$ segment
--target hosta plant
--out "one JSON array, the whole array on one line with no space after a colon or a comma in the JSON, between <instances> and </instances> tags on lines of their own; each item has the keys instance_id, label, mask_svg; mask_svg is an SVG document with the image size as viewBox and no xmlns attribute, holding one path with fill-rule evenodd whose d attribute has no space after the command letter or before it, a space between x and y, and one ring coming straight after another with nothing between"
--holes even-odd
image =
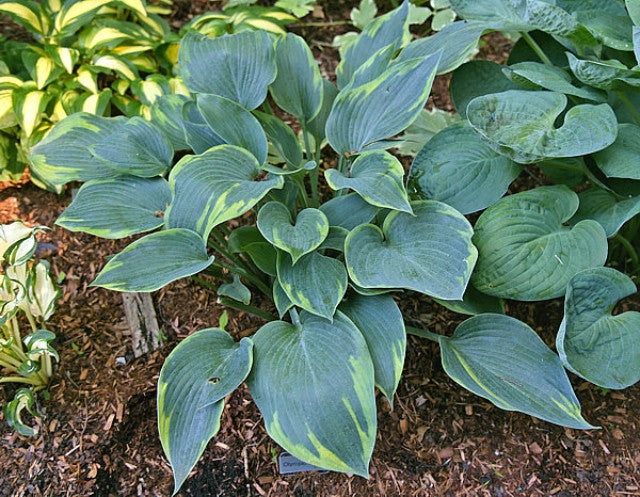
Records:
<instances>
[{"instance_id":1,"label":"hosta plant","mask_svg":"<svg viewBox=\"0 0 640 497\"><path fill-rule=\"evenodd\" d=\"M21 419L24 410L36 415L34 394L46 388L52 374L52 359L58 360L58 354L50 344L56 337L52 332L43 328L44 322L51 317L59 292L49 273L49 267L46 261L34 261L34 254L37 247L36 234L42 227L29 228L19 221L11 224L0 225L0 258L2 265L0 276L0 384L14 383L21 386L17 391L13 400L6 403L3 409L5 420L18 432L23 435L31 435L36 432ZM29 333L23 336L19 317L24 315L30 329Z\"/></svg>"},{"instance_id":2,"label":"hosta plant","mask_svg":"<svg viewBox=\"0 0 640 497\"><path fill-rule=\"evenodd\" d=\"M618 340L627 349L618 360L598 337L599 330L631 330L635 314L611 317L605 301L591 307L583 297L590 284L606 278L607 239L604 228L592 219L565 226L578 207L578 196L566 186L550 186L501 198L523 165L466 121L458 122L434 137L414 159L407 188L404 167L388 150L398 142L392 140L419 116L427 100L435 74L454 70L474 52L481 34L491 28L485 21L453 23L431 37L408 42L408 2L371 22L347 49L336 71L337 85L323 79L307 44L295 34L273 37L264 32L243 32L211 39L193 32L184 36L179 53L180 74L193 97L163 96L151 107L151 121L75 114L60 122L31 152L30 165L49 184L61 186L70 181L86 182L57 224L107 238L142 235L108 261L93 284L118 291L151 292L179 278L205 273L217 276L219 300L268 321L256 333L237 342L222 328L209 328L190 335L168 356L158 382L158 422L163 447L173 468L177 491L219 427L226 396L245 381L272 438L294 456L320 467L366 476L376 434L375 386L391 403L403 368L407 331L438 341L444 368L455 381L499 406L573 428L592 428L583 416L564 367L584 375L590 363L584 354L609 355L611 375L619 376L621 362L638 359L630 337ZM554 353L529 326L505 314L501 298L536 300L560 297L568 291L561 355ZM410 291L432 299L457 312L470 315L450 337L408 327L398 305ZM539 114L544 111L545 92L534 93L544 100L532 100ZM485 209L474 227L464 216ZM610 302L632 290L628 280ZM634 382L638 368L631 369L621 383ZM537 121L533 116L524 136L534 134ZM607 139L598 141L599 128L592 132L593 141L607 147Z\"/></svg>"}]
</instances>

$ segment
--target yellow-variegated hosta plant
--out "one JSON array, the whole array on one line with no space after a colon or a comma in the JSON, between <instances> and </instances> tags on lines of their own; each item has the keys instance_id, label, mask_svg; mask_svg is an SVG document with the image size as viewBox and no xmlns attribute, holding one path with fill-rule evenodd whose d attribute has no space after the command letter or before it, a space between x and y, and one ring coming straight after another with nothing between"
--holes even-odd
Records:
<instances>
[{"instance_id":1,"label":"yellow-variegated hosta plant","mask_svg":"<svg viewBox=\"0 0 640 497\"><path fill-rule=\"evenodd\" d=\"M615 295L587 309L584 295L600 275L607 253L606 233L595 220L580 221L572 228L564 225L577 208L578 196L566 186L550 186L501 198L523 166L501 147L502 143L530 142L532 134L552 126L561 102L543 92L533 92L519 103L530 112L509 121L522 132L495 136L503 122L499 120L480 134L475 121L454 123L429 141L412 164L409 189L401 162L388 151L424 108L435 75L458 68L474 52L481 34L492 26L482 22L456 22L431 37L409 42L408 3L372 21L346 50L336 71L337 85L323 78L308 46L299 36L246 31L213 39L193 32L184 36L179 53L180 74L193 97L161 96L151 107L151 121L122 117L111 119L80 113L64 119L31 151L31 169L49 184L60 187L73 180L86 182L57 224L110 239L145 233L106 263L93 285L126 292L152 292L179 278L205 272L217 276L219 301L268 321L254 335L238 341L220 327L198 331L180 343L167 359L158 383L158 421L161 439L179 488L218 429L226 397L245 380L272 438L293 455L316 466L366 476L376 436L376 386L391 403L403 368L407 331L428 336L440 344L443 367L458 383L505 409L521 411L572 428L589 428L563 366L588 375L581 334L589 326L589 343L596 343L599 330L622 326L604 307L630 290L629 282ZM568 294L562 357L551 350L530 327L506 315L501 298L544 300ZM406 327L397 303L405 291L419 293L459 313L473 315L448 337ZM500 102L471 100L468 115L503 116ZM571 129L593 133L592 148L608 144L607 126L600 130L580 124ZM474 228L464 215L484 210ZM637 367L616 385L637 381ZM625 335L626 359L638 356ZM599 107L593 118L609 119L606 107ZM550 135L548 141L537 139L539 147L561 143ZM266 300L273 302L277 316L259 305ZM339 160L324 160L327 143ZM226 222L239 217L242 225L230 231ZM620 376L617 361L608 374ZM528 151L511 144L512 153Z\"/></svg>"},{"instance_id":2,"label":"yellow-variegated hosta plant","mask_svg":"<svg viewBox=\"0 0 640 497\"><path fill-rule=\"evenodd\" d=\"M17 180L22 176L26 162L26 151L43 137L54 123L75 112L86 112L98 115L124 114L128 116L140 115L149 117L149 107L159 95L186 92L180 81L172 75L179 38L158 14L168 12L163 8L146 4L145 0L46 0L39 2L28 0L0 0L0 15L7 15L34 37L29 43L3 40L0 49L0 180Z\"/></svg>"},{"instance_id":3,"label":"yellow-variegated hosta plant","mask_svg":"<svg viewBox=\"0 0 640 497\"><path fill-rule=\"evenodd\" d=\"M46 388L52 374L52 359L59 360L58 354L50 344L56 337L52 332L43 328L44 324L53 314L59 291L49 272L49 264L45 261L35 261L34 256L37 246L36 234L42 227L29 228L19 221L6 225L0 225L0 257L2 268L0 275L0 383L15 383L24 386L17 391L13 400L5 404L3 410L5 418L11 427L23 435L32 435L36 431L22 420L22 414L25 409L32 414L38 415L34 408L35 400L34 393ZM31 329L29 333L23 337L18 318L21 314L25 316Z\"/></svg>"}]
</instances>

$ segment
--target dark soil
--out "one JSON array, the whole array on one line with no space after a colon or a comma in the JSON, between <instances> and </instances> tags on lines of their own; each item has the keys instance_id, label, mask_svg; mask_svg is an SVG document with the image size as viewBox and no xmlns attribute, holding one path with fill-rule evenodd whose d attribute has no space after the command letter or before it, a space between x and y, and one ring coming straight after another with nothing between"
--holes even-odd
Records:
<instances>
[{"instance_id":1,"label":"dark soil","mask_svg":"<svg viewBox=\"0 0 640 497\"><path fill-rule=\"evenodd\" d=\"M405 368L392 413L384 399L379 398L379 432L368 479L330 472L280 476L273 456L282 450L267 436L259 413L244 386L228 397L219 434L211 441L203 457L183 487L180 496L514 496L556 496L563 497L640 495L640 385L619 392L605 391L571 376L587 420L602 429L591 431L565 429L519 413L505 412L458 386L443 373L437 344L410 336ZM158 438L155 406L156 382L163 360L179 340L196 330L217 325L223 309L216 304L216 294L186 278L152 294L165 334L173 338L158 351L134 360L120 294L88 286L110 255L120 250L129 240L109 241L55 227L54 220L70 202L70 195L56 196L28 184L6 187L0 193L0 223L19 219L52 227L42 239L55 247L47 256L56 275L64 273L63 296L49 326L58 336L55 346L62 357L50 387L51 400L41 404L40 434L30 439L14 434L0 418L0 496L166 496L172 493L173 479ZM402 294L400 303L409 324L449 336L464 317L448 311L422 295ZM534 304L508 303L508 314L528 323L551 347L562 316L562 300ZM343 26L325 32L296 28L309 39L327 74L331 74L338 58L329 41ZM264 323L241 312L230 311L229 331L237 337L251 333ZM355 2L325 1L315 21L345 19ZM205 2L176 2L176 24L207 7ZM447 78L438 78L432 103L448 109ZM504 54L504 41L493 37L484 45L498 58ZM640 310L639 295L626 301L622 309ZM9 387L0 392L0 401L12 395ZM525 172L519 182L531 180Z\"/></svg>"}]
</instances>

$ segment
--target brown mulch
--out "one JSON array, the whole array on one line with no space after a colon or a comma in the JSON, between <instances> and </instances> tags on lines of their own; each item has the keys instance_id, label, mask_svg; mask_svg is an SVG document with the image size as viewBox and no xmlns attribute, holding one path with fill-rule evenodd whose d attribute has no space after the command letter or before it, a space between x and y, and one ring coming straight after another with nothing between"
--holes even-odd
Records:
<instances>
[{"instance_id":1,"label":"brown mulch","mask_svg":"<svg viewBox=\"0 0 640 497\"><path fill-rule=\"evenodd\" d=\"M603 390L571 376L587 420L603 428L592 431L568 430L522 414L503 411L458 386L442 371L437 344L409 336L408 355L393 410L379 397L379 432L368 479L330 472L280 476L273 456L281 450L266 434L260 415L244 386L228 397L219 434L211 442L179 496L549 496L569 497L640 495L640 385L618 392ZM61 357L50 388L51 401L39 403L44 414L38 436L26 439L10 431L0 418L0 496L166 496L172 494L172 476L157 435L155 402L156 382L163 360L179 340L196 330L217 325L222 310L213 292L185 279L153 293L160 321L170 341L158 351L134 360L120 294L88 286L109 256L122 248L127 242L105 240L55 227L54 220L70 202L70 195L57 196L26 184L4 187L0 192L0 223L18 219L51 227L42 240L55 246L47 256L55 275L64 274L63 296L49 326L57 335L55 346ZM450 335L463 318L421 296L404 294L399 301L409 324ZM508 313L533 327L551 347L562 316L562 300L535 304L509 303ZM328 45L332 36L316 31L305 33L328 75L332 71L337 55ZM230 311L229 331L237 336L264 323L243 313ZM344 19L355 2L323 2L325 20ZM448 109L446 77L437 79L432 103ZM207 9L207 2L199 0L183 11L185 1L176 2L177 20ZM621 310L640 309L640 297L627 299ZM12 395L10 386L0 390L0 401ZM501 46L493 38L485 47Z\"/></svg>"}]
</instances>

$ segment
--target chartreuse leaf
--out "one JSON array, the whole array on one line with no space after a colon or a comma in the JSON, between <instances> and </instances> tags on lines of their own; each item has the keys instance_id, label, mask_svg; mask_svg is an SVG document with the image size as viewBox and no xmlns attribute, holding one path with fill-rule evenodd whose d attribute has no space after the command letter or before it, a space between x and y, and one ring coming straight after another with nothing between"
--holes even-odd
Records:
<instances>
[{"instance_id":1,"label":"chartreuse leaf","mask_svg":"<svg viewBox=\"0 0 640 497\"><path fill-rule=\"evenodd\" d=\"M348 45L336 70L338 87L342 88L348 84L354 74L371 56L382 48L392 44L400 48L408 35L408 25L407 18L409 10L408 1L404 0L401 6L384 15L377 18L370 22L353 42Z\"/></svg>"},{"instance_id":2,"label":"chartreuse leaf","mask_svg":"<svg viewBox=\"0 0 640 497\"><path fill-rule=\"evenodd\" d=\"M405 288L421 292L434 297L449 300L458 300L462 298L477 257L477 251L471 242L473 230L470 224L458 211L442 202L427 200L412 203L413 215L393 210L385 219L382 230L373 224L360 225L351 231L345 242L345 257L349 274L354 283L364 288Z\"/></svg>"},{"instance_id":3,"label":"chartreuse leaf","mask_svg":"<svg viewBox=\"0 0 640 497\"><path fill-rule=\"evenodd\" d=\"M200 154L215 146L220 145L225 143L223 139L213 132L205 120L194 101L186 101L182 110L185 135L185 139L189 146L196 154Z\"/></svg>"},{"instance_id":4,"label":"chartreuse leaf","mask_svg":"<svg viewBox=\"0 0 640 497\"><path fill-rule=\"evenodd\" d=\"M462 300L450 300L434 299L437 303L454 312L470 315L477 315L485 313L505 314L505 309L504 302L500 299L488 295L480 292L471 285L468 285Z\"/></svg>"},{"instance_id":5,"label":"chartreuse leaf","mask_svg":"<svg viewBox=\"0 0 640 497\"><path fill-rule=\"evenodd\" d=\"M594 154L593 157L599 169L608 177L626 178L640 180L640 127L634 124L623 123L618 125L618 133L614 142L608 147Z\"/></svg>"},{"instance_id":6,"label":"chartreuse leaf","mask_svg":"<svg viewBox=\"0 0 640 497\"><path fill-rule=\"evenodd\" d=\"M313 119L319 112L322 104L323 88L323 82L318 65L315 61L312 53L304 39L292 33L288 33L275 44L275 57L277 68L277 75L270 87L271 94L278 107L295 116L302 122L306 123Z\"/></svg>"},{"instance_id":7,"label":"chartreuse leaf","mask_svg":"<svg viewBox=\"0 0 640 497\"><path fill-rule=\"evenodd\" d=\"M544 343L532 329L525 324L511 317L499 314L483 314L470 318L459 325L451 338L440 336L438 340L440 344L443 368L452 379L470 391L490 401L501 409L522 412L556 424L578 429L594 428L582 417L579 402L574 393L561 361Z\"/></svg>"},{"instance_id":8,"label":"chartreuse leaf","mask_svg":"<svg viewBox=\"0 0 640 497\"><path fill-rule=\"evenodd\" d=\"M13 112L17 120L27 137L31 136L37 125L41 122L43 113L51 97L45 92L37 89L33 84L28 83L21 87L13 90L12 95Z\"/></svg>"},{"instance_id":9,"label":"chartreuse leaf","mask_svg":"<svg viewBox=\"0 0 640 497\"><path fill-rule=\"evenodd\" d=\"M571 224L575 224L585 219L592 219L598 222L604 229L608 238L615 236L620 228L628 221L640 213L640 196L622 199L613 193L597 187L593 187L579 193L580 204L577 211L571 220Z\"/></svg>"},{"instance_id":10,"label":"chartreuse leaf","mask_svg":"<svg viewBox=\"0 0 640 497\"><path fill-rule=\"evenodd\" d=\"M81 231L105 238L120 238L152 230L164 224L164 211L171 200L171 193L167 181L162 178L147 179L129 176L103 180L93 180L82 185L71 205L67 208L55 223L71 231Z\"/></svg>"},{"instance_id":11,"label":"chartreuse leaf","mask_svg":"<svg viewBox=\"0 0 640 497\"><path fill-rule=\"evenodd\" d=\"M98 9L112 1L113 0L68 0L63 3L60 10L55 17L54 27L57 32L69 35L86 23L92 19L93 15Z\"/></svg>"},{"instance_id":12,"label":"chartreuse leaf","mask_svg":"<svg viewBox=\"0 0 640 497\"><path fill-rule=\"evenodd\" d=\"M478 97L471 101L467 108L467 116L473 128L486 138L490 144L501 153L520 163L536 162L545 158L579 156L595 152L608 146L614 141L617 134L617 122L614 112L608 104L595 105L585 104L574 106L567 111L562 126L556 129L554 123L566 106L567 98L564 94L545 91L527 91L511 90L505 92Z\"/></svg>"},{"instance_id":13,"label":"chartreuse leaf","mask_svg":"<svg viewBox=\"0 0 640 497\"><path fill-rule=\"evenodd\" d=\"M228 246L232 253L246 253L260 270L272 276L276 276L276 264L277 252L275 248L266 240L255 226L242 226L233 230L229 236L228 241Z\"/></svg>"},{"instance_id":14,"label":"chartreuse leaf","mask_svg":"<svg viewBox=\"0 0 640 497\"><path fill-rule=\"evenodd\" d=\"M376 427L376 411L374 391L374 367L364 338L354 324L339 311L332 322L303 312L298 325L280 321L269 322L254 335L254 364L247 381L252 396L263 416L268 434L282 447L296 457L308 463L331 470L358 474L364 477L368 477L368 465L375 441Z\"/></svg>"},{"instance_id":15,"label":"chartreuse leaf","mask_svg":"<svg viewBox=\"0 0 640 497\"><path fill-rule=\"evenodd\" d=\"M170 168L173 157L173 149L169 141L156 126L140 117L133 117L126 121L115 131L89 148L91 153L98 159L118 173L144 177L152 177L164 174Z\"/></svg>"},{"instance_id":16,"label":"chartreuse leaf","mask_svg":"<svg viewBox=\"0 0 640 497\"><path fill-rule=\"evenodd\" d=\"M125 118L105 118L84 113L76 113L67 117L55 125L46 137L32 148L29 160L31 172L42 181L53 186L60 186L71 181L88 181L92 179L102 179L115 177L121 173L108 167L92 155L88 148L103 140L108 135L118 130L126 120Z\"/></svg>"},{"instance_id":17,"label":"chartreuse leaf","mask_svg":"<svg viewBox=\"0 0 640 497\"><path fill-rule=\"evenodd\" d=\"M163 95L157 98L150 109L151 118L151 122L156 125L169 140L176 151L190 149L190 145L186 142L183 118L183 109L185 104L189 99L183 95L173 94L171 95Z\"/></svg>"},{"instance_id":18,"label":"chartreuse leaf","mask_svg":"<svg viewBox=\"0 0 640 497\"><path fill-rule=\"evenodd\" d=\"M564 309L565 314L556 339L556 346L561 359L568 369L591 382L604 388L622 389L632 385L640 380L640 312L629 311L612 317L611 312L617 301L636 292L636 288L631 278L613 268L601 267L588 269L577 274L570 280L567 290Z\"/></svg>"},{"instance_id":19,"label":"chartreuse leaf","mask_svg":"<svg viewBox=\"0 0 640 497\"><path fill-rule=\"evenodd\" d=\"M207 328L199 331L189 336L177 345L165 361L159 376L157 393L158 427L163 449L172 467L175 484L174 494L179 489L202 454L209 440L218 432L225 397L239 386L251 370L253 357L253 344L250 338L243 338L239 343L235 342L228 333L218 328Z\"/></svg>"},{"instance_id":20,"label":"chartreuse leaf","mask_svg":"<svg viewBox=\"0 0 640 497\"><path fill-rule=\"evenodd\" d=\"M186 228L198 232L203 238L207 238L212 228L230 219L240 216L249 210L273 188L282 188L284 181L282 177L275 175L263 181L255 181L261 171L255 158L250 152L238 147L224 144L210 149L200 155L183 157L172 169L169 179L173 195L173 200L166 213L166 225L170 228Z\"/></svg>"},{"instance_id":21,"label":"chartreuse leaf","mask_svg":"<svg viewBox=\"0 0 640 497\"><path fill-rule=\"evenodd\" d=\"M505 197L487 209L476 222L473 240L479 251L478 263L473 275L473 285L481 292L499 297L527 301L552 299L564 294L568 282L578 271L603 265L607 256L607 243L605 231L597 222L590 220L581 221L571 229L563 224L571 218L578 208L578 195L565 186L542 187Z\"/></svg>"},{"instance_id":22,"label":"chartreuse leaf","mask_svg":"<svg viewBox=\"0 0 640 497\"><path fill-rule=\"evenodd\" d=\"M249 111L234 101L215 95L197 95L197 105L201 114L214 134L220 137L225 143L246 149L252 153L260 164L264 163L267 157L268 147L266 135L259 122Z\"/></svg>"},{"instance_id":23,"label":"chartreuse leaf","mask_svg":"<svg viewBox=\"0 0 640 497\"><path fill-rule=\"evenodd\" d=\"M419 198L438 200L452 206L463 214L467 214L482 210L495 202L505 194L510 184L521 173L522 167L509 159L497 153L482 140L481 136L465 123L456 123L446 128L437 134L422 148L413 161L408 178L408 190ZM465 147L460 147L459 143L464 143Z\"/></svg>"},{"instance_id":24,"label":"chartreuse leaf","mask_svg":"<svg viewBox=\"0 0 640 497\"><path fill-rule=\"evenodd\" d=\"M406 128L419 114L428 98L440 55L437 54L426 58L411 59L401 63L394 64L374 80L366 84L339 93L335 100L326 125L327 138L332 147L340 154L360 152L366 146L394 135Z\"/></svg>"},{"instance_id":25,"label":"chartreuse leaf","mask_svg":"<svg viewBox=\"0 0 640 497\"><path fill-rule=\"evenodd\" d=\"M356 326L360 331L365 339L373 362L375 374L375 383L387 398L390 404L393 405L393 397L399 382L404 364L406 348L406 334L402 314L392 297L388 295L364 296L353 293L340 305L339 310L347 316Z\"/></svg>"},{"instance_id":26,"label":"chartreuse leaf","mask_svg":"<svg viewBox=\"0 0 640 497\"><path fill-rule=\"evenodd\" d=\"M348 282L348 275L343 263L336 259L324 256L315 251L301 257L294 265L289 255L283 252L278 252L277 263L277 277L282 288L293 304L313 314L332 320L336 309L346 291Z\"/></svg>"},{"instance_id":27,"label":"chartreuse leaf","mask_svg":"<svg viewBox=\"0 0 640 497\"><path fill-rule=\"evenodd\" d=\"M349 176L346 176L335 169L325 170L325 177L330 187L335 190L345 189L349 188L355 190L364 200L375 206L393 209L411 213L411 208L403 182L404 170L400 161L387 152L380 150L371 150L363 153L352 164Z\"/></svg>"},{"instance_id":28,"label":"chartreuse leaf","mask_svg":"<svg viewBox=\"0 0 640 497\"><path fill-rule=\"evenodd\" d=\"M194 92L214 94L232 100L246 109L251 110L259 106L265 99L268 87L276 78L276 66L272 39L263 31L245 31L212 39L193 31L186 34L181 43L179 52L180 72L188 89Z\"/></svg>"},{"instance_id":29,"label":"chartreuse leaf","mask_svg":"<svg viewBox=\"0 0 640 497\"><path fill-rule=\"evenodd\" d=\"M337 226L345 229L350 230L361 224L368 223L374 218L379 210L378 208L370 204L355 193L342 196L335 197L321 205L319 209L326 215L331 226Z\"/></svg>"},{"instance_id":30,"label":"chartreuse leaf","mask_svg":"<svg viewBox=\"0 0 640 497\"><path fill-rule=\"evenodd\" d=\"M262 234L270 243L291 255L294 266L300 257L313 251L322 243L327 236L329 229L329 222L326 216L319 209L307 208L299 212L294 222L292 222L291 214L284 204L277 202L268 202L258 211L257 226Z\"/></svg>"},{"instance_id":31,"label":"chartreuse leaf","mask_svg":"<svg viewBox=\"0 0 640 497\"><path fill-rule=\"evenodd\" d=\"M199 234L188 229L174 228L153 233L145 236L132 243L121 252L109 260L92 285L114 290L128 292L150 292L156 290L177 279L195 274L203 270L213 262L213 256L208 257L205 242Z\"/></svg>"}]
</instances>

